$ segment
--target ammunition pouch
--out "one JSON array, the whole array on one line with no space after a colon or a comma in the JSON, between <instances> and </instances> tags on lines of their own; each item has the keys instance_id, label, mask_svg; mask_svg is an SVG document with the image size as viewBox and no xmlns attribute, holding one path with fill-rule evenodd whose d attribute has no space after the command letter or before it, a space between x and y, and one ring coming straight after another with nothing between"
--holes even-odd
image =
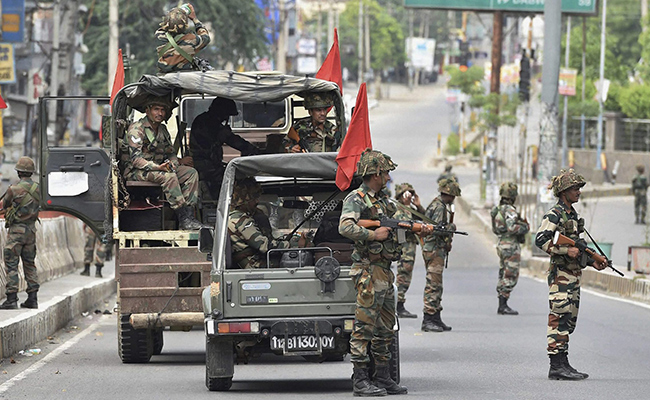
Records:
<instances>
[{"instance_id":1,"label":"ammunition pouch","mask_svg":"<svg viewBox=\"0 0 650 400\"><path fill-rule=\"evenodd\" d=\"M369 242L367 247L369 255L369 260L374 261L381 260L390 262L399 260L401 255L401 245L398 244L390 238L382 242L376 241Z\"/></svg>"}]
</instances>

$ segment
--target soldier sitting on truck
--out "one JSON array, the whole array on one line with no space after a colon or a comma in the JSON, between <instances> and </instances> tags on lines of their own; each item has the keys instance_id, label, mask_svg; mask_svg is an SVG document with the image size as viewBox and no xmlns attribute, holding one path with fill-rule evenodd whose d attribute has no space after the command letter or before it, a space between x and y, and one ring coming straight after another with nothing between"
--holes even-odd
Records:
<instances>
[{"instance_id":1,"label":"soldier sitting on truck","mask_svg":"<svg viewBox=\"0 0 650 400\"><path fill-rule=\"evenodd\" d=\"M209 44L210 40L209 32L197 18L193 6L187 2L180 7L174 8L165 16L160 24L160 28L156 31L155 35L158 40L165 43L157 47L158 58L157 63L158 68L161 73L168 73L178 71L212 69L206 61L194 56ZM188 18L194 22L195 32L189 31Z\"/></svg>"},{"instance_id":2,"label":"soldier sitting on truck","mask_svg":"<svg viewBox=\"0 0 650 400\"><path fill-rule=\"evenodd\" d=\"M312 93L304 96L304 108L308 111L310 116L296 121L284 140L285 149L289 152L293 153L308 152L326 152L337 151L340 144L340 132L336 126L327 120L327 115L330 109L334 104L330 93Z\"/></svg>"},{"instance_id":3,"label":"soldier sitting on truck","mask_svg":"<svg viewBox=\"0 0 650 400\"><path fill-rule=\"evenodd\" d=\"M257 208L262 189L254 178L245 178L237 182L234 187L229 215L228 226L231 241L233 262L243 269L253 269L266 267L266 253L272 249L282 249L291 247L289 241L274 239L271 230L271 226L262 211ZM298 243L299 247L305 247L305 239L303 235Z\"/></svg>"},{"instance_id":4,"label":"soldier sitting on truck","mask_svg":"<svg viewBox=\"0 0 650 400\"><path fill-rule=\"evenodd\" d=\"M145 112L146 116L131 124L127 133L127 140L129 155L124 174L127 180L155 182L161 185L163 192L171 207L177 214L180 230L196 230L201 228L202 224L194 218L194 207L198 202L198 183L199 179L197 171L193 168L180 164L176 156L169 132L164 124L172 108L172 103L168 97L150 97L145 104Z\"/></svg>"}]
</instances>

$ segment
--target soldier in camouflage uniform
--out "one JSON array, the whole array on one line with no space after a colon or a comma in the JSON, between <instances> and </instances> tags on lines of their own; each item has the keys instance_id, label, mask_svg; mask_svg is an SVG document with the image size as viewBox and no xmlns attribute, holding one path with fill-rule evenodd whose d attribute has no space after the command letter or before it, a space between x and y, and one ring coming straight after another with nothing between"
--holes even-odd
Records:
<instances>
[{"instance_id":1,"label":"soldier in camouflage uniform","mask_svg":"<svg viewBox=\"0 0 650 400\"><path fill-rule=\"evenodd\" d=\"M645 218L647 207L647 189L649 185L647 178L644 174L645 169L643 165L637 165L636 167L638 174L632 179L632 188L635 200L634 199L636 224L645 224Z\"/></svg>"},{"instance_id":2,"label":"soldier in camouflage uniform","mask_svg":"<svg viewBox=\"0 0 650 400\"><path fill-rule=\"evenodd\" d=\"M308 110L310 117L297 120L284 140L284 145L287 152L299 153L304 151L309 152L326 152L337 151L340 144L340 132L336 126L327 120L327 114L329 110L334 104L330 93L313 93L305 96L304 101L304 107ZM297 136L301 141L294 140Z\"/></svg>"},{"instance_id":3,"label":"soldier in camouflage uniform","mask_svg":"<svg viewBox=\"0 0 650 400\"><path fill-rule=\"evenodd\" d=\"M405 300L405 295L409 288L411 283L417 245L419 241L416 235L412 232L406 232L406 242L402 243L402 250L400 259L397 265L397 275L396 280L398 291L397 313L400 318L417 318L417 315L408 311L404 306ZM396 199L404 207L398 207L394 219L407 220L421 219L413 217L412 209L424 215L425 210L421 205L419 197L416 193L412 185L408 183L403 183L396 186Z\"/></svg>"},{"instance_id":4,"label":"soldier in camouflage uniform","mask_svg":"<svg viewBox=\"0 0 650 400\"><path fill-rule=\"evenodd\" d=\"M510 308L507 303L511 293L518 281L521 257L520 243L525 243L525 235L529 230L529 224L519 216L514 205L518 192L518 186L512 182L501 184L500 191L501 200L499 205L491 211L493 231L500 238L497 247L497 253L500 259L499 278L497 288L499 303L497 313L503 315L518 315L517 311Z\"/></svg>"},{"instance_id":5,"label":"soldier in camouflage uniform","mask_svg":"<svg viewBox=\"0 0 650 400\"><path fill-rule=\"evenodd\" d=\"M23 156L17 162L15 168L20 179L18 183L10 186L5 194L2 206L6 211L5 216L5 226L8 230L4 251L4 257L7 281L6 286L6 301L0 305L0 309L17 309L19 278L18 274L19 260L22 259L25 279L27 283L27 289L28 299L19 306L33 309L38 308L37 293L40 287L38 280L37 269L35 265L36 247L36 229L35 224L37 220L40 206L40 195L38 183L32 181L31 177L35 170L34 162L31 158Z\"/></svg>"},{"instance_id":6,"label":"soldier in camouflage uniform","mask_svg":"<svg viewBox=\"0 0 650 400\"><path fill-rule=\"evenodd\" d=\"M266 267L266 256L268 251L272 249L281 249L290 247L290 242L276 239L272 236L271 227L262 211L257 208L259 197L262 192L260 185L252 178L247 178L238 181L234 187L229 215L228 226L231 241L233 262L243 269L253 269ZM304 246L304 241L299 244ZM264 219L267 223L261 223Z\"/></svg>"},{"instance_id":7,"label":"soldier in camouflage uniform","mask_svg":"<svg viewBox=\"0 0 650 400\"><path fill-rule=\"evenodd\" d=\"M445 171L441 174L439 176L437 180L439 184L441 180L445 179L449 179L454 180L458 183L458 179L457 177L452 171L452 165L448 163L445 167Z\"/></svg>"},{"instance_id":8,"label":"soldier in camouflage uniform","mask_svg":"<svg viewBox=\"0 0 650 400\"><path fill-rule=\"evenodd\" d=\"M357 224L362 219L378 220L382 217L394 217L396 206L390 199L386 191L386 184L390 179L389 172L396 168L390 157L378 151L367 149L361 155L357 168L357 174L363 177L362 185L348 194L344 200L339 225L340 234L354 241L353 262L351 273L357 292L354 328L350 340L351 360L354 366L353 385L353 395L358 396L383 396L387 394L407 394L407 388L396 384L390 377L388 366L391 355L389 348L394 335L393 328L396 322L395 311L394 275L390 268L392 262L400 258L400 247L389 228L385 227L369 230ZM371 351L376 365L374 382L371 381L368 372L369 357L367 351Z\"/></svg>"},{"instance_id":9,"label":"soldier in camouflage uniform","mask_svg":"<svg viewBox=\"0 0 650 400\"><path fill-rule=\"evenodd\" d=\"M101 278L103 277L101 271L104 265L108 251L108 245L104 243L98 238L90 227L84 224L84 231L86 235L86 239L84 249L84 270L79 274L83 276L90 276L90 267L91 263L94 263L96 267L95 277Z\"/></svg>"},{"instance_id":10,"label":"soldier in camouflage uniform","mask_svg":"<svg viewBox=\"0 0 650 400\"><path fill-rule=\"evenodd\" d=\"M171 103L167 97L150 97L145 109L146 116L131 125L127 133L128 148L130 158L125 168L125 176L127 180L146 181L160 184L171 208L176 210L179 221L179 230L196 230L202 228L200 222L194 218L193 206L198 203L198 172L193 168L180 164L176 156L169 132L163 123L171 111Z\"/></svg>"},{"instance_id":11,"label":"soldier in camouflage uniform","mask_svg":"<svg viewBox=\"0 0 650 400\"><path fill-rule=\"evenodd\" d=\"M173 8L164 18L155 34L156 39L164 43L157 47L158 60L157 65L160 73L166 73L189 70L199 70L198 64L202 63L194 56L209 44L210 40L209 32L201 23L196 16L193 6L189 3L177 8ZM188 18L194 21L195 31L189 31L188 22Z\"/></svg>"},{"instance_id":12,"label":"soldier in camouflage uniform","mask_svg":"<svg viewBox=\"0 0 650 400\"><path fill-rule=\"evenodd\" d=\"M559 175L553 177L550 187L559 201L544 216L535 239L535 245L551 255L551 263L548 275L550 313L548 317L547 338L547 350L550 360L549 379L564 380L579 380L587 378L588 374L579 372L570 365L568 359L568 349L569 335L574 331L577 321L580 299L580 281L582 270L588 263L598 270L606 269L606 263L600 264L589 258L581 267L580 259L582 255L578 247L562 246L553 245L554 233L558 232L576 241L584 240L579 237L584 230L584 220L580 218L572 205L578 201L581 194L580 190L586 183L582 176L570 169L560 171Z\"/></svg>"},{"instance_id":13,"label":"soldier in camouflage uniform","mask_svg":"<svg viewBox=\"0 0 650 400\"><path fill-rule=\"evenodd\" d=\"M443 290L443 281L442 277L446 258L451 250L453 234L434 231L432 235L425 238L422 251L427 271L424 293L424 314L421 329L426 332L437 332L450 331L452 328L444 323L441 318L441 301ZM456 226L450 220L450 206L456 197L461 195L461 191L457 181L450 179L444 179L439 182L439 189L440 195L433 200L427 208L425 214L436 226L440 226L449 231L456 231Z\"/></svg>"}]
</instances>

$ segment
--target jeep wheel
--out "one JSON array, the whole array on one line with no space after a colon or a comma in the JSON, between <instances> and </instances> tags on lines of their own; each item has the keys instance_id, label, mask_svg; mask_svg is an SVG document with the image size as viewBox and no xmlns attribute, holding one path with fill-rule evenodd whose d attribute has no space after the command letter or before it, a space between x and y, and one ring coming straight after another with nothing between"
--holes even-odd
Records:
<instances>
[{"instance_id":1,"label":"jeep wheel","mask_svg":"<svg viewBox=\"0 0 650 400\"><path fill-rule=\"evenodd\" d=\"M162 351L164 343L163 338L163 332L164 328L160 328L152 331L153 337L153 355L160 355Z\"/></svg>"},{"instance_id":2,"label":"jeep wheel","mask_svg":"<svg viewBox=\"0 0 650 400\"><path fill-rule=\"evenodd\" d=\"M153 353L153 340L151 330L145 329L134 329L129 322L130 314L121 314L118 326L118 351L120 358L123 363L148 363Z\"/></svg>"},{"instance_id":3,"label":"jeep wheel","mask_svg":"<svg viewBox=\"0 0 650 400\"><path fill-rule=\"evenodd\" d=\"M224 338L208 338L206 340L206 387L211 391L225 391L229 390L232 384L232 378L234 374L234 349L232 339Z\"/></svg>"}]
</instances>

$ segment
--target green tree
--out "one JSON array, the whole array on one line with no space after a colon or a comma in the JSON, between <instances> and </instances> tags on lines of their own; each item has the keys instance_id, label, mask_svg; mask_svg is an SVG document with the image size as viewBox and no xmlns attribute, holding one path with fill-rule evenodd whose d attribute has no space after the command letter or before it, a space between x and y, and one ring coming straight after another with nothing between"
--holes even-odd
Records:
<instances>
[{"instance_id":1,"label":"green tree","mask_svg":"<svg viewBox=\"0 0 650 400\"><path fill-rule=\"evenodd\" d=\"M447 87L458 87L461 91L461 92L471 96L476 95L482 95L484 92L484 88L480 84L484 77L485 73L483 68L478 66L473 66L468 69L461 71L458 66L452 65L454 66L446 66L445 71L450 75L450 79L447 83Z\"/></svg>"},{"instance_id":2,"label":"green tree","mask_svg":"<svg viewBox=\"0 0 650 400\"><path fill-rule=\"evenodd\" d=\"M223 68L230 63L233 67L241 66L250 69L254 68L253 63L257 58L268 54L268 46L262 33L265 25L262 11L253 0L192 0L197 16L210 30L213 38L210 44L200 53L200 57L207 59L217 68ZM156 74L156 48L159 44L153 36L165 12L182 1L149 0L143 1L120 2L119 17L119 46L125 54L127 45L130 49L130 81L137 81L142 74ZM107 79L108 17L108 0L83 0L88 7L90 16L85 30L84 41L90 50L84 57L87 72L82 81L83 88L93 94L105 94L108 90L106 86Z\"/></svg>"},{"instance_id":3,"label":"green tree","mask_svg":"<svg viewBox=\"0 0 650 400\"><path fill-rule=\"evenodd\" d=\"M650 118L650 85L634 85L622 91L620 98L621 109L627 116L631 118L646 119Z\"/></svg>"}]
</instances>

